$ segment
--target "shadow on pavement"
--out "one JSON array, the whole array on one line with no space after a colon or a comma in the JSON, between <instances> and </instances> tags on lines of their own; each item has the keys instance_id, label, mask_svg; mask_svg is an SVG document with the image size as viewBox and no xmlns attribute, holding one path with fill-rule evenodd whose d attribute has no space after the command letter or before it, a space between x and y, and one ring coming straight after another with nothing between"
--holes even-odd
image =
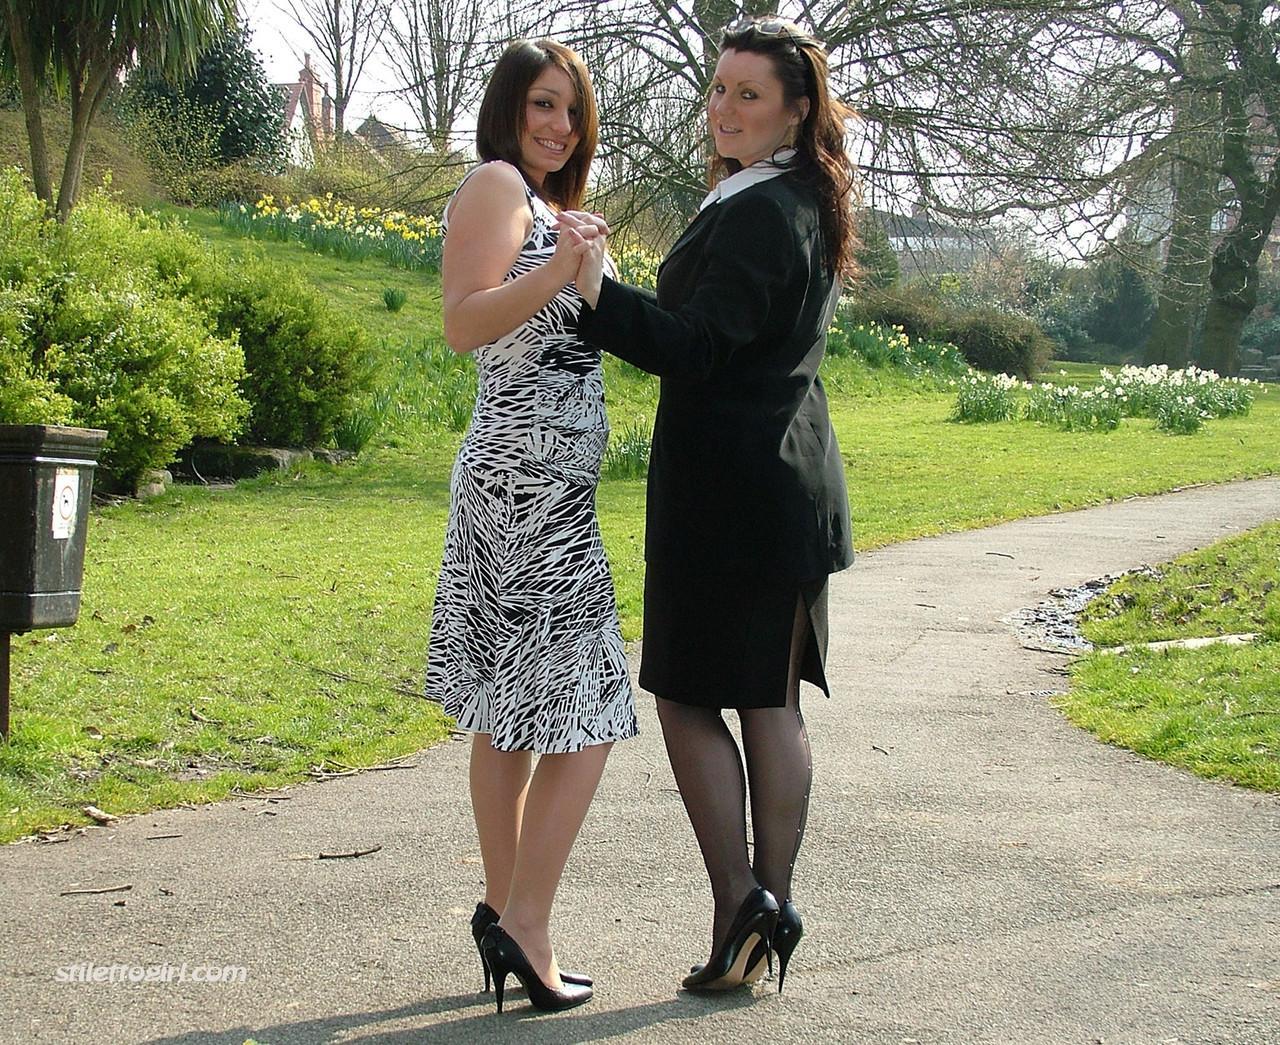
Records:
<instances>
[{"instance_id":1,"label":"shadow on pavement","mask_svg":"<svg viewBox=\"0 0 1280 1045\"><path fill-rule=\"evenodd\" d=\"M369 1012L345 1014L228 1031L192 1032L149 1039L146 1045L241 1045L249 1039L268 1045L289 1045L341 1040L350 1032L358 1032L360 1042L390 1045L420 1041L470 1043L480 1040L531 1043L568 1043L594 1041L662 1024L700 1018L712 1011L747 1007L757 1003L751 992L740 991L706 997L682 992L670 999L621 1009L592 1012L591 1005L557 1017L534 1011L520 994L507 998L505 1012L496 1015L492 995L467 994L430 999L415 1004ZM398 1025L379 1032L375 1025L391 1021ZM445 1014L445 1020L417 1020Z\"/></svg>"}]
</instances>

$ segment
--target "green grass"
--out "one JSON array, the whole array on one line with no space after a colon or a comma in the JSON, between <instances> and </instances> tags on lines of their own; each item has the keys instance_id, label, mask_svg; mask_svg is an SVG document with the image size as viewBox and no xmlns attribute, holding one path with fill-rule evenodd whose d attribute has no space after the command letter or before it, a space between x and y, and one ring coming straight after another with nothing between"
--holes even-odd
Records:
<instances>
[{"instance_id":1,"label":"green grass","mask_svg":"<svg viewBox=\"0 0 1280 1045\"><path fill-rule=\"evenodd\" d=\"M1048 364L1043 372L1036 377L1036 382L1063 386L1074 385L1082 389L1092 387L1098 383L1101 366L1087 363L1053 360ZM1121 369L1120 365L1110 365L1106 368L1116 373Z\"/></svg>"},{"instance_id":2,"label":"green grass","mask_svg":"<svg viewBox=\"0 0 1280 1045\"><path fill-rule=\"evenodd\" d=\"M1276 569L1280 558L1280 523L1274 523L1188 555L1149 574L1123 578L1091 605L1083 620L1083 634L1101 646L1253 632L1261 637L1248 645L1153 651L1140 647L1122 652L1093 652L1073 665L1071 691L1058 702L1071 721L1108 741L1205 777L1280 793L1280 592Z\"/></svg>"},{"instance_id":3,"label":"green grass","mask_svg":"<svg viewBox=\"0 0 1280 1045\"><path fill-rule=\"evenodd\" d=\"M1021 420L980 426L948 422L953 398L950 394L889 395L866 398L832 397L832 415L846 464L856 540L860 547L873 547L903 539L983 526L1026 516L1083 507L1138 494L1152 494L1194 484L1280 472L1280 394L1261 395L1249 417L1214 420L1193 437L1174 436L1156 431L1152 421L1131 418L1111 432L1070 432Z\"/></svg>"},{"instance_id":4,"label":"green grass","mask_svg":"<svg viewBox=\"0 0 1280 1045\"><path fill-rule=\"evenodd\" d=\"M448 501L448 476L459 437L411 410L393 411L356 463L335 467L320 465L220 492L182 487L149 504L129 503L95 512L90 525L82 613L77 627L15 638L13 658L13 741L0 749L0 841L66 822L85 822L78 810L88 802L115 813L224 797L230 790L299 780L313 764L367 765L431 745L449 728L439 709L418 697ZM1182 486L1280 471L1280 395L1262 396L1248 418L1214 421L1196 436L1172 438L1137 420L1112 433L1072 433L1024 422L964 426L948 422L952 390L844 358L830 360L824 374L846 464L859 548ZM335 305L360 319L383 344L389 389L401 369L393 360L441 332L438 280L373 262L352 265L296 244L245 240L227 233L210 213L182 211L182 220L220 249L261 254L301 268ZM644 482L638 478L602 482L598 498L602 531L616 580L625 636L638 637L642 603ZM611 424L616 432L652 422L657 381L611 359L605 376ZM408 290L405 308L390 314L381 298L386 286Z\"/></svg>"},{"instance_id":5,"label":"green grass","mask_svg":"<svg viewBox=\"0 0 1280 1045\"><path fill-rule=\"evenodd\" d=\"M1096 644L1108 646L1183 638L1248 633L1264 634L1269 641L1280 642L1280 521L1204 548L1147 572L1122 578L1089 605L1082 617L1083 633Z\"/></svg>"}]
</instances>

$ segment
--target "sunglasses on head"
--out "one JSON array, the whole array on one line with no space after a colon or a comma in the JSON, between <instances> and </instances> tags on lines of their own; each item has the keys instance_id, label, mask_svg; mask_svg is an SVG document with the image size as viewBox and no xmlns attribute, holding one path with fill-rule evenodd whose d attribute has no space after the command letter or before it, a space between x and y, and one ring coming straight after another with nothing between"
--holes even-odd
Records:
<instances>
[{"instance_id":1,"label":"sunglasses on head","mask_svg":"<svg viewBox=\"0 0 1280 1045\"><path fill-rule=\"evenodd\" d=\"M736 21L726 29L726 35L738 35L753 31L762 36L783 38L793 43L807 42L812 38L781 18L758 18L745 17Z\"/></svg>"}]
</instances>

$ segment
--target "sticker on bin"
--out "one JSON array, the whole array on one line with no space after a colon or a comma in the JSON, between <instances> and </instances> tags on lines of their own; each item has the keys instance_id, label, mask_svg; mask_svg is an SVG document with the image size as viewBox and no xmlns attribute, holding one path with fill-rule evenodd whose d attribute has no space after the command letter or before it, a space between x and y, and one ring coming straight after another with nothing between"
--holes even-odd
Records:
<instances>
[{"instance_id":1,"label":"sticker on bin","mask_svg":"<svg viewBox=\"0 0 1280 1045\"><path fill-rule=\"evenodd\" d=\"M75 528L79 487L79 471L72 469L58 469L55 478L52 512L52 536L56 539L66 539L71 537Z\"/></svg>"}]
</instances>

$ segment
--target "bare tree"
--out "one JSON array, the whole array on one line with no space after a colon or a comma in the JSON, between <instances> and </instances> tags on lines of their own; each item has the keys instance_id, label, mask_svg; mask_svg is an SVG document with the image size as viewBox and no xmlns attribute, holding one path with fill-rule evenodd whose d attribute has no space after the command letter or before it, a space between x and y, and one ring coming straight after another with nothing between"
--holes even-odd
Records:
<instances>
[{"instance_id":1,"label":"bare tree","mask_svg":"<svg viewBox=\"0 0 1280 1045\"><path fill-rule=\"evenodd\" d=\"M705 141L702 110L722 28L740 13L777 13L795 18L828 44L835 86L864 115L854 146L862 164L871 202L903 211L918 205L957 220L984 222L1014 211L1054 212L1085 205L1139 157L1164 126L1149 97L1160 86L1153 72L1130 61L1142 48L1114 31L1112 9L1104 0L986 0L876 0L854 3L837 0L738 4L722 0L700 0L684 5L652 0L621 0L609 4L561 3L573 44L591 54L601 94L606 147L625 151L630 167L629 185L643 179L653 197L663 196L688 212L704 177ZM1144 23L1134 14L1125 32L1139 32Z\"/></svg>"},{"instance_id":2,"label":"bare tree","mask_svg":"<svg viewBox=\"0 0 1280 1045\"><path fill-rule=\"evenodd\" d=\"M483 68L492 50L485 18L492 13L492 5L484 0L393 0L382 47L399 80L399 92L413 104L420 128L435 152L447 151L458 118L477 104L483 89Z\"/></svg>"},{"instance_id":3,"label":"bare tree","mask_svg":"<svg viewBox=\"0 0 1280 1045\"><path fill-rule=\"evenodd\" d=\"M387 23L389 12L387 0L280 0L279 9L290 17L311 41L332 80L335 143L341 148L345 127L345 114L368 59L378 47Z\"/></svg>"}]
</instances>

